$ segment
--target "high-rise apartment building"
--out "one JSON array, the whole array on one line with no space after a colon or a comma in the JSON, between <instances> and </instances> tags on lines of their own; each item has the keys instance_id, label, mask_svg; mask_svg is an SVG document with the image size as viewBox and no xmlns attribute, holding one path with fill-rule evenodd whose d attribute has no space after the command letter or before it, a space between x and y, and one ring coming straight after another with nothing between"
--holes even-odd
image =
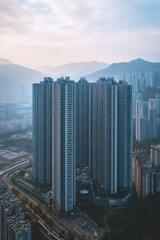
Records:
<instances>
[{"instance_id":1,"label":"high-rise apartment building","mask_svg":"<svg viewBox=\"0 0 160 240\"><path fill-rule=\"evenodd\" d=\"M154 108L154 107L150 109L149 112L149 138L157 138L158 133L157 129L158 131L158 114L156 108Z\"/></svg>"},{"instance_id":2,"label":"high-rise apartment building","mask_svg":"<svg viewBox=\"0 0 160 240\"><path fill-rule=\"evenodd\" d=\"M155 94L155 98L154 99L150 99L146 102L145 102L141 99L137 99L137 97L138 95L134 93L133 96L133 111L134 131L134 139L135 139L139 141L143 141L148 139L157 138L160 136L160 130L159 132L160 126L160 101L159 94ZM136 109L135 107L136 105Z\"/></svg>"},{"instance_id":3,"label":"high-rise apartment building","mask_svg":"<svg viewBox=\"0 0 160 240\"><path fill-rule=\"evenodd\" d=\"M91 97L90 101L91 101L90 107L92 116L90 118L91 122L89 125L92 136L90 147L91 147L90 152L91 150L90 157L91 157L90 164L91 164L90 169L92 169L92 174L93 178L102 189L104 192L108 192L115 193L117 192L117 88L116 83L114 79L110 79L100 78L96 84L90 85Z\"/></svg>"},{"instance_id":4,"label":"high-rise apartment building","mask_svg":"<svg viewBox=\"0 0 160 240\"><path fill-rule=\"evenodd\" d=\"M77 114L76 123L76 147L77 145L76 154L76 166L78 167L82 167L89 166L89 84L85 78L81 78L76 84L76 110Z\"/></svg>"},{"instance_id":5,"label":"high-rise apartment building","mask_svg":"<svg viewBox=\"0 0 160 240\"><path fill-rule=\"evenodd\" d=\"M149 68L148 67L145 71L145 77L148 85L152 87L159 87L160 85L159 78L160 80L160 69L158 68L153 69Z\"/></svg>"},{"instance_id":6,"label":"high-rise apartment building","mask_svg":"<svg viewBox=\"0 0 160 240\"><path fill-rule=\"evenodd\" d=\"M33 170L33 179L38 183L42 185L49 184L51 184L51 180L52 158L52 86L53 80L50 78L44 78L44 80L39 83L33 84Z\"/></svg>"},{"instance_id":7,"label":"high-rise apartment building","mask_svg":"<svg viewBox=\"0 0 160 240\"><path fill-rule=\"evenodd\" d=\"M152 108L156 109L157 113L157 117L160 118L160 99L158 98L158 94L156 94L155 99L149 99L148 104L148 115L150 118L150 111Z\"/></svg>"},{"instance_id":8,"label":"high-rise apartment building","mask_svg":"<svg viewBox=\"0 0 160 240\"><path fill-rule=\"evenodd\" d=\"M135 139L139 141L146 141L144 140L148 139L148 119L146 117L142 116L140 117L136 117L135 122L136 120L135 125L136 125L135 134Z\"/></svg>"},{"instance_id":9,"label":"high-rise apartment building","mask_svg":"<svg viewBox=\"0 0 160 240\"><path fill-rule=\"evenodd\" d=\"M117 85L117 130L117 160L118 166L117 164L118 174L118 190L121 189L131 189L132 187L132 136L133 138L132 133L133 132L132 125L132 87L129 85L124 81L120 81Z\"/></svg>"},{"instance_id":10,"label":"high-rise apartment building","mask_svg":"<svg viewBox=\"0 0 160 240\"><path fill-rule=\"evenodd\" d=\"M114 194L123 189L131 190L132 184L131 162L132 146L132 89L130 85L123 81L121 81L117 84L112 78L109 79L101 78L96 83L90 84L89 95L90 104L89 107L89 120L90 118L89 127L89 150L90 152L89 157L90 167L92 174L93 178L104 193Z\"/></svg>"},{"instance_id":11,"label":"high-rise apartment building","mask_svg":"<svg viewBox=\"0 0 160 240\"><path fill-rule=\"evenodd\" d=\"M33 85L33 136L34 142L33 165L33 175L35 180L41 184L51 183L51 158L52 160L52 191L53 205L56 211L61 212L69 212L75 210L76 198L76 182L75 169L76 165L82 167L89 166L93 179L104 193L115 194L123 189L128 190L132 188L131 156L132 150L132 87L124 81L117 82L112 78L107 79L103 78L99 79L96 83L89 83L83 78L76 83L68 78L61 78L54 82L49 78L45 78L44 81Z\"/></svg>"},{"instance_id":12,"label":"high-rise apartment building","mask_svg":"<svg viewBox=\"0 0 160 240\"><path fill-rule=\"evenodd\" d=\"M75 210L76 200L76 188L75 182L76 178L75 175L76 153L76 84L68 78L62 78L54 82L53 85L52 111L52 173L52 194L54 207L56 211L63 212L67 212Z\"/></svg>"},{"instance_id":13,"label":"high-rise apartment building","mask_svg":"<svg viewBox=\"0 0 160 240\"><path fill-rule=\"evenodd\" d=\"M144 198L148 196L149 195L153 195L155 190L155 172L152 167L152 164L149 157L144 150L140 150L140 148L138 151L134 153L133 158L133 170L132 168L133 174L133 182L138 198ZM158 184L157 185L158 187Z\"/></svg>"}]
</instances>

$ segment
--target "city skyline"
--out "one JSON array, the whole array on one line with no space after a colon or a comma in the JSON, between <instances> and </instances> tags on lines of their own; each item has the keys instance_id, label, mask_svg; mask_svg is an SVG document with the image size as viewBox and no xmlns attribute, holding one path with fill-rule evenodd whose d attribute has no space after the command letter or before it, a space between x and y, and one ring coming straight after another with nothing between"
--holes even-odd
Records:
<instances>
[{"instance_id":1,"label":"city skyline","mask_svg":"<svg viewBox=\"0 0 160 240\"><path fill-rule=\"evenodd\" d=\"M1 19L0 30L1 30L0 45L1 57L6 58L18 64L33 68L48 64L55 66L65 64L71 62L80 62L97 60L108 63L123 61L127 61L134 58L140 57L155 62L160 60L159 54L160 24L159 20L160 6L159 1L155 0L151 2L148 0L139 2L135 0L129 1L124 1L123 4L118 0L110 1L75 1L72 0L56 2L49 0L44 1L34 0L18 0L14 1L8 0L2 0L0 4L0 15Z\"/></svg>"}]
</instances>

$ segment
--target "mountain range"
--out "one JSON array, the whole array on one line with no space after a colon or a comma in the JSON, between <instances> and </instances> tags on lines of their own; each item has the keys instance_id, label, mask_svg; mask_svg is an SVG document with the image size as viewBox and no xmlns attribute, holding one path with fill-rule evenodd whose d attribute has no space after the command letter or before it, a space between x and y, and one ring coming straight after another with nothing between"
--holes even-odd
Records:
<instances>
[{"instance_id":1,"label":"mountain range","mask_svg":"<svg viewBox=\"0 0 160 240\"><path fill-rule=\"evenodd\" d=\"M95 61L91 62L73 63L68 64L57 67L53 67L47 66L39 68L35 70L19 65L13 63L6 59L0 59L0 101L12 101L31 102L32 96L32 84L36 82L40 82L44 76L49 76L54 77L55 80L57 77L66 76L71 76L72 79L77 80L81 77L86 77L87 80L92 81L96 81L100 77L107 77L133 73L144 72L148 68L160 68L160 63L154 63L146 61L139 58L128 62L114 63L110 65L103 63Z\"/></svg>"},{"instance_id":2,"label":"mountain range","mask_svg":"<svg viewBox=\"0 0 160 240\"><path fill-rule=\"evenodd\" d=\"M2 58L0 58L0 65L4 65L13 64L12 62L6 59Z\"/></svg>"},{"instance_id":3,"label":"mountain range","mask_svg":"<svg viewBox=\"0 0 160 240\"><path fill-rule=\"evenodd\" d=\"M34 82L38 82L43 79L44 75L43 74L31 69L24 67L20 65L13 64L9 61L8 60L0 59L0 102L3 101L18 101L25 102L27 99L27 102L31 102L31 96L32 94L31 87Z\"/></svg>"},{"instance_id":4,"label":"mountain range","mask_svg":"<svg viewBox=\"0 0 160 240\"><path fill-rule=\"evenodd\" d=\"M108 64L103 62L93 61L92 62L88 62L72 63L67 64L56 67L48 66L43 66L36 69L37 70L54 78L55 79L57 79L59 77L66 76L70 76L72 79L77 80L81 77L83 77L86 75L88 75L94 72L108 67L110 65Z\"/></svg>"},{"instance_id":5,"label":"mountain range","mask_svg":"<svg viewBox=\"0 0 160 240\"><path fill-rule=\"evenodd\" d=\"M145 70L149 68L151 69L156 68L160 68L160 63L154 63L143 60L143 59L138 58L136 59L128 62L114 63L109 66L109 67L95 72L91 74L84 76L90 81L94 81L100 78L101 77L113 77L119 75L135 73L144 73Z\"/></svg>"}]
</instances>

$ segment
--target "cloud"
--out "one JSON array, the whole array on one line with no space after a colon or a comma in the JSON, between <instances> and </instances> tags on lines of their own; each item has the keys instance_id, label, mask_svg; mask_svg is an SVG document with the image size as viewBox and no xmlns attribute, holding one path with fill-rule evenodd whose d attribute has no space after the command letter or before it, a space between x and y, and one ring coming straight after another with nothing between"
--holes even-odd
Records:
<instances>
[{"instance_id":1,"label":"cloud","mask_svg":"<svg viewBox=\"0 0 160 240\"><path fill-rule=\"evenodd\" d=\"M112 59L124 56L132 56L144 53L157 56L156 51L159 47L158 42L160 39L160 4L159 0L129 0L66 0L61 0L57 1L49 0L0 0L0 52L3 48L3 54L8 54L7 47L12 48L14 53L14 48L18 49L28 56L26 52L27 47L35 55L36 60L37 49L43 52L42 61L44 56L45 48L48 55L48 59L52 59L59 54L63 58L74 61L79 56L85 60L93 58L104 61L108 58Z\"/></svg>"},{"instance_id":2,"label":"cloud","mask_svg":"<svg viewBox=\"0 0 160 240\"><path fill-rule=\"evenodd\" d=\"M29 10L34 12L34 14L50 15L52 14L51 8L44 2L35 1L27 0L19 0L19 2L22 6L24 9Z\"/></svg>"},{"instance_id":3,"label":"cloud","mask_svg":"<svg viewBox=\"0 0 160 240\"><path fill-rule=\"evenodd\" d=\"M31 21L30 21L32 14L28 12L27 14L26 10L17 2L19 1L3 0L0 3L0 30L2 34L20 34L25 32L28 31L31 25Z\"/></svg>"},{"instance_id":4,"label":"cloud","mask_svg":"<svg viewBox=\"0 0 160 240\"><path fill-rule=\"evenodd\" d=\"M42 35L48 31L48 35L53 34L62 36L62 32L67 38L67 33L73 37L79 36L82 34L87 34L89 30L93 33L102 33L102 36L109 31L112 32L120 30L126 30L130 31L130 28L134 29L146 27L159 27L160 21L159 15L160 13L160 3L155 0L151 2L147 0L138 1L134 0L126 1L114 0L110 1L102 0L85 1L71 0L66 1L62 0L58 1L46 0L47 1L29 0L15 0L14 2L11 0L1 0L0 7L0 18L1 20L0 27L6 30L15 31L19 32L19 34L29 30Z\"/></svg>"}]
</instances>

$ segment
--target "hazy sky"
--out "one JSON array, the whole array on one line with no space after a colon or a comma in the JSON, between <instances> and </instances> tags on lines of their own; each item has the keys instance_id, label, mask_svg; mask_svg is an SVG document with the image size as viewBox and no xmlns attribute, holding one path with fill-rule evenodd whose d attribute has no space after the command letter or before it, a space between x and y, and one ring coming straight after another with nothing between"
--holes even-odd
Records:
<instances>
[{"instance_id":1,"label":"hazy sky","mask_svg":"<svg viewBox=\"0 0 160 240\"><path fill-rule=\"evenodd\" d=\"M160 0L0 0L0 58L6 58L16 63L31 67L36 67L44 65L50 65L55 66L71 62L90 61L96 60L103 61L108 63L131 60L138 57L153 61L160 61Z\"/></svg>"}]
</instances>

